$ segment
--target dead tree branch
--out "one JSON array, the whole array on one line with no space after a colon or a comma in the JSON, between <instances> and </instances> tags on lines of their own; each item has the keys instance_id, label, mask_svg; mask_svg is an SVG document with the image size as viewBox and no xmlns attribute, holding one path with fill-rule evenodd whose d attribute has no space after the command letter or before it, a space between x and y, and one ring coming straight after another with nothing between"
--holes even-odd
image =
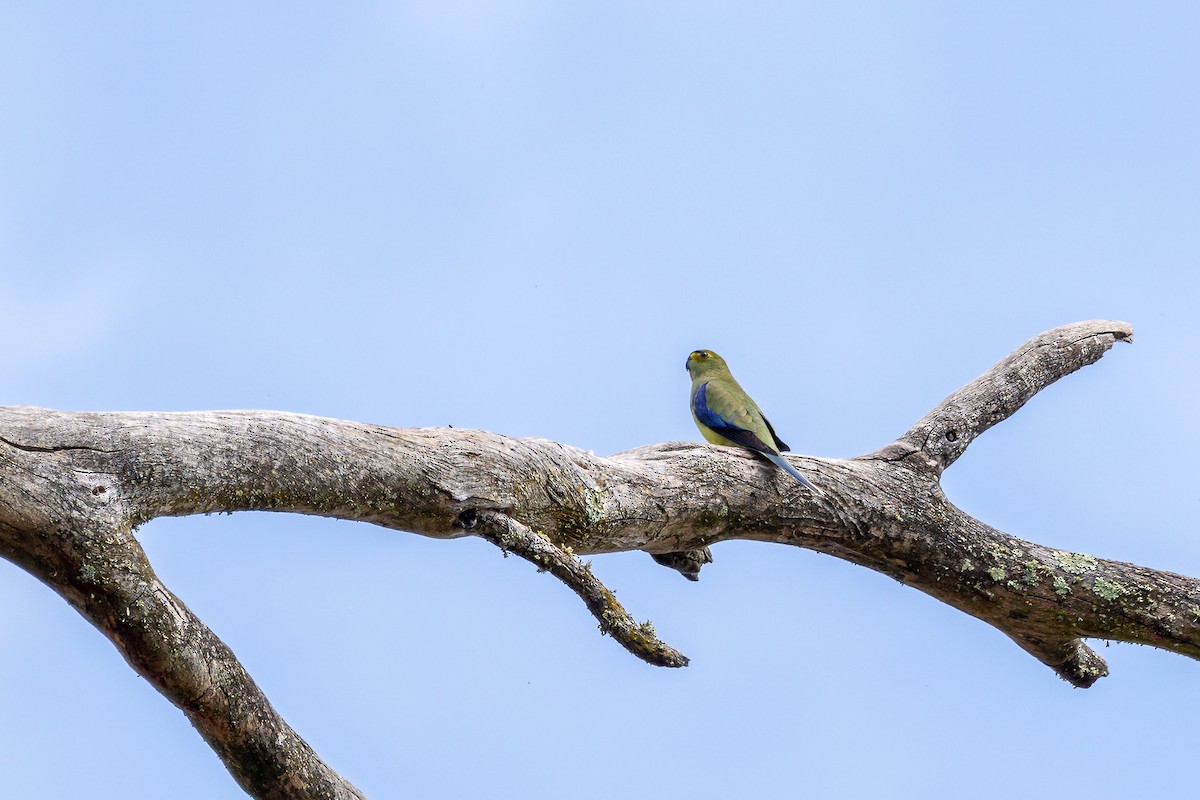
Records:
<instances>
[{"instance_id":1,"label":"dead tree branch","mask_svg":"<svg viewBox=\"0 0 1200 800\"><path fill-rule=\"evenodd\" d=\"M318 758L273 709L228 648L157 579L133 533L138 525L155 517L241 510L274 510L359 520L439 538L479 535L567 582L614 639L653 665L682 666L687 660L630 617L576 555L639 549L657 555L700 550L722 540L747 539L785 543L828 553L889 575L992 625L1075 686L1089 686L1108 669L1082 639L1097 638L1143 643L1200 659L1200 580L1045 547L996 530L960 511L942 494L939 477L982 432L1011 415L1042 388L1097 359L1133 332L1124 322L1094 321L1056 328L1034 338L941 403L893 443L852 460L792 456L829 497L817 500L792 480L746 453L698 444L666 442L603 458L557 443L461 429L395 429L287 413L256 411L189 413L69 413L26 407L0 408L0 553L49 585L108 637L132 666L186 714L248 792L261 798L354 798L362 796Z\"/></svg>"}]
</instances>

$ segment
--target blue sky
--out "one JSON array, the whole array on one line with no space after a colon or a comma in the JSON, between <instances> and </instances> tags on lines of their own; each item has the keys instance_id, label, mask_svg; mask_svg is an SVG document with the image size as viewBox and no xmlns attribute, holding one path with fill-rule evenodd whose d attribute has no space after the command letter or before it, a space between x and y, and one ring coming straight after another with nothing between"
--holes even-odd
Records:
<instances>
[{"instance_id":1,"label":"blue sky","mask_svg":"<svg viewBox=\"0 0 1200 800\"><path fill-rule=\"evenodd\" d=\"M0 271L3 402L77 410L281 409L396 426L450 425L554 439L600 453L697 436L686 408L685 354L700 346L720 351L796 452L839 457L870 451L895 438L939 400L1040 330L1091 317L1131 321L1136 341L1052 387L975 443L942 481L953 502L992 525L1045 544L1197 575L1197 264L1200 253L1200 11L1193 4L1001 3L567 4L454 2L282 4L6 4L0 17ZM724 542L696 585L634 553L594 558L594 568L632 612L694 659L685 671L650 669L601 636L581 604L553 579L475 539L444 544L360 524L275 514L155 520L139 534L160 576L234 649L280 711L327 761L371 797L597 797L1011 797L1065 785L1093 797L1158 796L1184 786L1182 773L1152 767L1193 760L1199 663L1147 648L1096 642L1113 674L1088 691L1074 690L995 631L883 576L814 553L763 544ZM11 794L24 797L235 798L244 796L186 721L59 598L17 568L0 562L0 766Z\"/></svg>"}]
</instances>

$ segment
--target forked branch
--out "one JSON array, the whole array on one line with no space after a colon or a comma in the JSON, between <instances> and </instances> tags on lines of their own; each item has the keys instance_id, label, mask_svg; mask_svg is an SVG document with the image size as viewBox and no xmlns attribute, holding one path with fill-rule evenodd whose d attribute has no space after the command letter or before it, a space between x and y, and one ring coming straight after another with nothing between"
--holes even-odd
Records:
<instances>
[{"instance_id":1,"label":"forked branch","mask_svg":"<svg viewBox=\"0 0 1200 800\"><path fill-rule=\"evenodd\" d=\"M284 511L359 520L439 538L479 535L569 584L609 635L652 665L682 666L686 659L632 619L576 555L639 549L652 554L703 553L703 558L661 558L697 571L708 560L707 545L732 538L779 542L826 552L894 577L992 625L1076 686L1089 686L1108 669L1082 639L1099 638L1142 643L1200 659L1200 582L1192 578L1044 547L996 530L958 510L941 492L940 476L984 430L1008 417L1044 387L1101 357L1115 342L1131 340L1131 328L1120 322L1094 321L1059 327L1034 338L932 410L900 438L877 451L850 460L792 456L828 496L817 500L796 482L745 452L696 444L666 442L603 458L557 443L461 429L395 429L265 410L194 413L68 413L25 407L0 408L0 554L42 579L106 635L131 664L189 717L245 789L257 797L360 797L357 791L321 761L276 713L230 651L156 578L133 534L138 524L160 516L246 510Z\"/></svg>"}]
</instances>

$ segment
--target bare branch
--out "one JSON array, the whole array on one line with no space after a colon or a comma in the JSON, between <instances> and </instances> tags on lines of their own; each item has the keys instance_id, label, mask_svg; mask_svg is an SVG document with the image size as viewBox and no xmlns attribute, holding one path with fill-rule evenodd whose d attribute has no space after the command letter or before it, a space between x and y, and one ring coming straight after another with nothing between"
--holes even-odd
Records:
<instances>
[{"instance_id":1,"label":"bare branch","mask_svg":"<svg viewBox=\"0 0 1200 800\"><path fill-rule=\"evenodd\" d=\"M978 435L1012 415L1037 393L1059 379L1098 360L1117 341L1132 342L1132 328L1126 323L1107 320L1096 320L1059 327L1036 336L976 379L949 396L886 449L890 457L916 457L939 474L957 459Z\"/></svg>"},{"instance_id":2,"label":"bare branch","mask_svg":"<svg viewBox=\"0 0 1200 800\"><path fill-rule=\"evenodd\" d=\"M323 764L274 711L227 648L156 579L131 530L157 516L244 510L286 511L359 520L439 538L478 535L554 574L582 598L607 633L649 663L680 667L687 660L633 620L575 555L642 549L690 576L709 556L708 545L733 538L778 542L825 552L887 574L992 625L1075 686L1089 686L1108 670L1082 639L1097 638L1143 643L1200 660L1200 580L1045 547L996 530L956 508L942 493L939 476L981 432L1010 415L1051 382L1100 358L1115 342L1131 340L1126 323L1096 320L1043 332L937 406L902 437L875 453L847 460L791 456L827 493L819 500L772 466L735 449L683 443L655 444L605 458L556 443L460 429L395 429L279 412L233 411L182 414L68 413L23 407L0 408L0 553L53 587L109 638L132 665L190 717L242 785L257 797L358 797L356 790ZM669 555L694 550L696 564Z\"/></svg>"},{"instance_id":3,"label":"bare branch","mask_svg":"<svg viewBox=\"0 0 1200 800\"><path fill-rule=\"evenodd\" d=\"M593 576L589 566L582 563L571 554L504 514L492 511L467 511L461 515L463 528L477 530L481 536L506 552L513 552L560 579L581 598L598 621L602 631L610 635L632 654L655 666L682 667L688 664L687 657L660 641L650 623L637 623L617 601L613 593Z\"/></svg>"},{"instance_id":4,"label":"bare branch","mask_svg":"<svg viewBox=\"0 0 1200 800\"><path fill-rule=\"evenodd\" d=\"M306 742L280 717L228 647L156 578L139 544L126 528L64 529L51 524L38 528L15 528L10 518L0 521L0 553L50 585L115 645L127 662L187 715L193 725L225 763L233 777L254 798L360 800L363 796L348 782L321 761Z\"/></svg>"}]
</instances>

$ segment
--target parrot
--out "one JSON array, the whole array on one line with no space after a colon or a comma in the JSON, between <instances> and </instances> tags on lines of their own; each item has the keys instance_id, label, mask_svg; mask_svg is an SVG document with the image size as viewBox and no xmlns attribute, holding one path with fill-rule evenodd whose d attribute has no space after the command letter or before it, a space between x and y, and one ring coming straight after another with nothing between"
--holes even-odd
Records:
<instances>
[{"instance_id":1,"label":"parrot","mask_svg":"<svg viewBox=\"0 0 1200 800\"><path fill-rule=\"evenodd\" d=\"M691 409L695 423L707 441L717 445L742 447L760 454L773 462L811 491L823 496L824 492L812 484L782 456L789 448L778 436L755 402L751 399L732 376L724 359L710 350L696 350L689 355L685 366L692 378L691 395ZM653 559L661 565L674 569L690 581L698 581L701 567L713 561L711 549L707 546L684 551L652 554Z\"/></svg>"},{"instance_id":2,"label":"parrot","mask_svg":"<svg viewBox=\"0 0 1200 800\"><path fill-rule=\"evenodd\" d=\"M812 492L823 495L822 491L813 485L780 454L790 449L776 434L773 428L756 404L733 377L724 359L713 351L704 349L691 352L685 366L691 377L691 410L695 423L706 440L714 444L726 446L739 446L759 453L785 471Z\"/></svg>"}]
</instances>

